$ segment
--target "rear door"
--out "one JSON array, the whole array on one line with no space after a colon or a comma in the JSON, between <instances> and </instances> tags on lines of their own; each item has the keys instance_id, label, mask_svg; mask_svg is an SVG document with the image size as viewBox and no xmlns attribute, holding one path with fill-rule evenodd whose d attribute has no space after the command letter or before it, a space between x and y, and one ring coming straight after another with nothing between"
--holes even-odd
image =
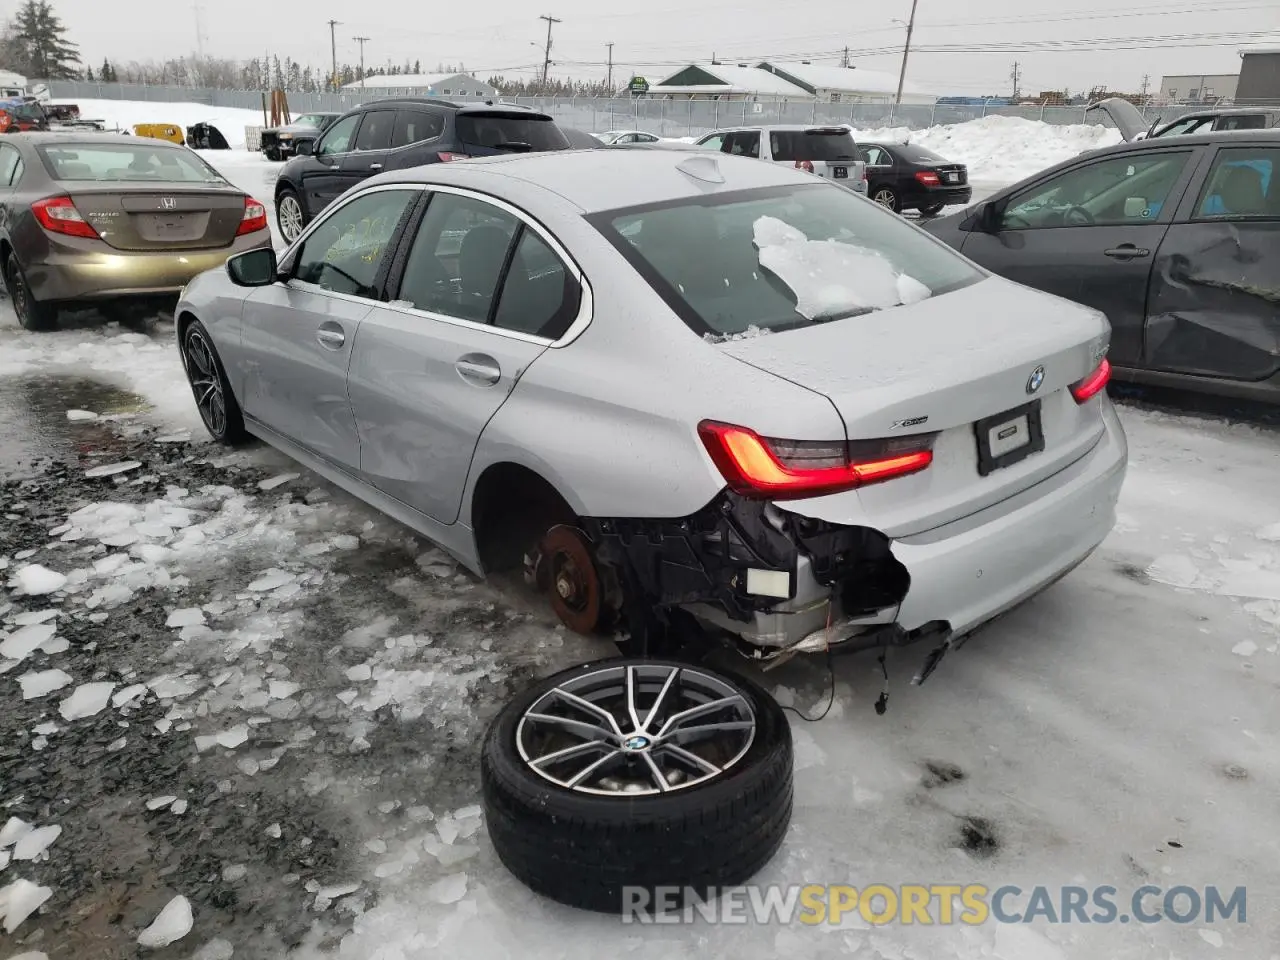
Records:
<instances>
[{"instance_id":1,"label":"rear door","mask_svg":"<svg viewBox=\"0 0 1280 960\"><path fill-rule=\"evenodd\" d=\"M1280 372L1280 309L1275 294L1280 256L1280 146L1263 143L1214 147L1205 175L1189 193L1159 248L1150 284L1144 365L1156 370L1248 381L1264 380Z\"/></svg>"},{"instance_id":2,"label":"rear door","mask_svg":"<svg viewBox=\"0 0 1280 960\"><path fill-rule=\"evenodd\" d=\"M306 161L300 175L306 209L310 216L315 216L341 194L346 189L342 166L344 160L353 149L362 114L356 113L343 118L330 127L316 144L313 156Z\"/></svg>"},{"instance_id":3,"label":"rear door","mask_svg":"<svg viewBox=\"0 0 1280 960\"><path fill-rule=\"evenodd\" d=\"M515 152L545 151L569 149L570 145L564 134L549 116L532 112L495 109L464 109L457 112L454 119L456 136L468 156L481 156Z\"/></svg>"},{"instance_id":4,"label":"rear door","mask_svg":"<svg viewBox=\"0 0 1280 960\"><path fill-rule=\"evenodd\" d=\"M280 269L291 279L252 291L244 302L242 333L245 379L238 392L245 414L334 465L355 475L359 467L359 439L346 388L347 367L361 322L380 298L390 259L387 252L423 191L411 186L376 188L343 202L315 224Z\"/></svg>"},{"instance_id":5,"label":"rear door","mask_svg":"<svg viewBox=\"0 0 1280 960\"><path fill-rule=\"evenodd\" d=\"M531 363L567 328L577 314L579 299L577 275L546 233L513 208L491 198L442 187L432 195L411 246L391 302L376 307L360 326L347 384L362 443L361 472L367 482L440 523L452 523L457 519L467 474L478 437Z\"/></svg>"},{"instance_id":6,"label":"rear door","mask_svg":"<svg viewBox=\"0 0 1280 960\"><path fill-rule=\"evenodd\" d=\"M391 149L385 164L386 169L401 169L439 160L440 148L439 140L445 129L444 115L438 111L404 109L397 111L391 141Z\"/></svg>"},{"instance_id":7,"label":"rear door","mask_svg":"<svg viewBox=\"0 0 1280 960\"><path fill-rule=\"evenodd\" d=\"M1142 361L1148 280L1154 258L1195 166L1196 149L1171 144L1085 162L1049 177L998 203L987 230L974 229L963 241L962 252L999 275L1104 311L1112 325L1111 359L1119 365L1134 366Z\"/></svg>"},{"instance_id":8,"label":"rear door","mask_svg":"<svg viewBox=\"0 0 1280 960\"><path fill-rule=\"evenodd\" d=\"M340 162L340 175L342 183L342 191L349 189L363 180L380 173L386 165L392 144L392 137L396 121L396 110L370 110L365 113L354 142L352 151L346 154Z\"/></svg>"}]
</instances>

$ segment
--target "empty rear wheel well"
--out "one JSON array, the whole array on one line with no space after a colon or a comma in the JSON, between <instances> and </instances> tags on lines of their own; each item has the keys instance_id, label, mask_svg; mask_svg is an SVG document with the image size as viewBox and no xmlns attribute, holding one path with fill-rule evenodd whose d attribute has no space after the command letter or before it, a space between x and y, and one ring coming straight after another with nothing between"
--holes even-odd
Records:
<instances>
[{"instance_id":1,"label":"empty rear wheel well","mask_svg":"<svg viewBox=\"0 0 1280 960\"><path fill-rule=\"evenodd\" d=\"M553 525L575 521L575 513L554 486L534 471L515 463L498 463L487 468L477 482L472 501L471 518L480 563L485 573L513 569L521 564L524 555Z\"/></svg>"}]
</instances>

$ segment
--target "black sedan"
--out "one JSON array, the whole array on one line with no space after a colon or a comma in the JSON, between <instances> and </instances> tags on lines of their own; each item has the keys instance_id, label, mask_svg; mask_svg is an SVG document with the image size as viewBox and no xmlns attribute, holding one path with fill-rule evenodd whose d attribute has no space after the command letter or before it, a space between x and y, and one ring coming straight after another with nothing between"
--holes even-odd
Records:
<instances>
[{"instance_id":1,"label":"black sedan","mask_svg":"<svg viewBox=\"0 0 1280 960\"><path fill-rule=\"evenodd\" d=\"M1247 130L1141 140L1080 155L1004 190L968 210L926 223L925 229L997 274L1103 311L1113 328L1109 355L1116 378L1280 404L1280 294L1276 285L1280 260L1280 130Z\"/></svg>"},{"instance_id":2,"label":"black sedan","mask_svg":"<svg viewBox=\"0 0 1280 960\"><path fill-rule=\"evenodd\" d=\"M950 162L920 147L908 144L858 143L867 160L868 197L896 212L917 208L923 216L934 216L946 206L968 204L972 194L965 165Z\"/></svg>"}]
</instances>

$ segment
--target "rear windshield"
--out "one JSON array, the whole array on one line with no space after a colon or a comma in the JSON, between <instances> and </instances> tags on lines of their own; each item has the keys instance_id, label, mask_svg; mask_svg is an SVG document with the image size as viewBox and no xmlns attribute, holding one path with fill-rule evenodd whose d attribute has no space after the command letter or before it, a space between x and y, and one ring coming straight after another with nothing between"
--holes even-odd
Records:
<instances>
[{"instance_id":1,"label":"rear windshield","mask_svg":"<svg viewBox=\"0 0 1280 960\"><path fill-rule=\"evenodd\" d=\"M894 148L901 157L910 162L937 163L948 163L946 159L921 147L909 145L898 145Z\"/></svg>"},{"instance_id":2,"label":"rear windshield","mask_svg":"<svg viewBox=\"0 0 1280 960\"><path fill-rule=\"evenodd\" d=\"M849 162L863 159L850 133L839 129L814 129L802 131L771 131L769 135L772 155L775 160L786 161L823 161L827 162L844 161Z\"/></svg>"},{"instance_id":3,"label":"rear windshield","mask_svg":"<svg viewBox=\"0 0 1280 960\"><path fill-rule=\"evenodd\" d=\"M984 276L958 255L893 214L835 185L808 184L736 192L645 207L609 211L589 217L695 332L714 340L786 330L852 317L940 295L977 282Z\"/></svg>"},{"instance_id":4,"label":"rear windshield","mask_svg":"<svg viewBox=\"0 0 1280 960\"><path fill-rule=\"evenodd\" d=\"M458 113L456 120L457 135L462 142L495 149L528 149L539 151L567 149L570 145L561 130L550 118L534 116L491 114L480 112Z\"/></svg>"},{"instance_id":5,"label":"rear windshield","mask_svg":"<svg viewBox=\"0 0 1280 960\"><path fill-rule=\"evenodd\" d=\"M170 182L223 182L222 178L196 155L184 149L173 147L153 146L141 144L85 144L49 145L36 147L52 179L67 181L147 181Z\"/></svg>"}]
</instances>

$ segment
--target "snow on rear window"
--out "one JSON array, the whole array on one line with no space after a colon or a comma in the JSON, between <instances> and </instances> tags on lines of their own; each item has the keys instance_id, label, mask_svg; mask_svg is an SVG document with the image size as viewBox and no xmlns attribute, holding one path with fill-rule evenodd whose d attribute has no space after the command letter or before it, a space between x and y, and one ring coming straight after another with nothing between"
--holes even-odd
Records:
<instances>
[{"instance_id":1,"label":"snow on rear window","mask_svg":"<svg viewBox=\"0 0 1280 960\"><path fill-rule=\"evenodd\" d=\"M863 246L838 240L811 240L800 230L774 217L764 216L755 221L754 234L760 265L778 277L795 295L797 313L810 320L829 319L921 301L931 296L930 288L896 267L881 253Z\"/></svg>"}]
</instances>

